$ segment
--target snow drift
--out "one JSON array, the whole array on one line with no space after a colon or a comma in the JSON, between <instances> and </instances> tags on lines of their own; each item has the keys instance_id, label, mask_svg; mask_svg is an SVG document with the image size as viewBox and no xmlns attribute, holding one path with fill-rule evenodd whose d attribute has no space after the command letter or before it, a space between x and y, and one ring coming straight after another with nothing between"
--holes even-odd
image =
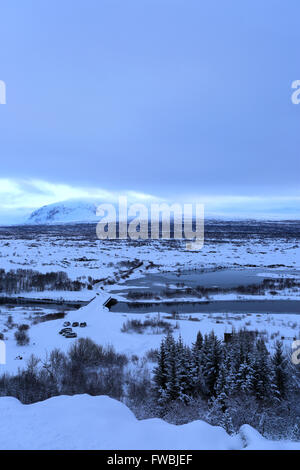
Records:
<instances>
[{"instance_id":1,"label":"snow drift","mask_svg":"<svg viewBox=\"0 0 300 470\"><path fill-rule=\"evenodd\" d=\"M123 404L106 396L75 395L54 397L45 401L29 405L23 405L17 399L8 397L0 398L0 449L112 449L179 449L183 450L196 449L239 449L243 448L260 449L283 449L300 448L300 443L278 442L267 441L256 431L249 426L243 426L239 435L230 436L220 427L214 427L202 421L196 421L180 426L169 424L159 419L137 420L131 411Z\"/></svg>"}]
</instances>

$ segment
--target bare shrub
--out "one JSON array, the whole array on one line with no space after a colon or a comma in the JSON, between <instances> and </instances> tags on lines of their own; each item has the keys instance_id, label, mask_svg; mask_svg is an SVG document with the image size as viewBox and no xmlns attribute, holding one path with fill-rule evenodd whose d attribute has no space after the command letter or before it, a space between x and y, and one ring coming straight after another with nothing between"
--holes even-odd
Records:
<instances>
[{"instance_id":1,"label":"bare shrub","mask_svg":"<svg viewBox=\"0 0 300 470\"><path fill-rule=\"evenodd\" d=\"M125 333L134 332L140 334L142 334L147 331L153 334L166 334L169 332L173 331L174 327L170 323L160 319L158 316L157 318L153 318L147 319L143 321L136 319L128 320L122 325L121 332Z\"/></svg>"},{"instance_id":2,"label":"bare shrub","mask_svg":"<svg viewBox=\"0 0 300 470\"><path fill-rule=\"evenodd\" d=\"M15 333L15 335L14 335L18 346L24 346L29 344L30 340L30 339L26 331L18 329Z\"/></svg>"},{"instance_id":3,"label":"bare shrub","mask_svg":"<svg viewBox=\"0 0 300 470\"><path fill-rule=\"evenodd\" d=\"M25 331L29 330L30 326L27 324L21 324L18 326L18 330L21 331Z\"/></svg>"},{"instance_id":4,"label":"bare shrub","mask_svg":"<svg viewBox=\"0 0 300 470\"><path fill-rule=\"evenodd\" d=\"M70 360L78 365L82 364L86 366L106 366L113 365L124 366L128 361L127 357L123 354L116 353L113 347L111 346L104 347L97 344L89 338L80 338L72 345L70 349L68 354Z\"/></svg>"}]
</instances>

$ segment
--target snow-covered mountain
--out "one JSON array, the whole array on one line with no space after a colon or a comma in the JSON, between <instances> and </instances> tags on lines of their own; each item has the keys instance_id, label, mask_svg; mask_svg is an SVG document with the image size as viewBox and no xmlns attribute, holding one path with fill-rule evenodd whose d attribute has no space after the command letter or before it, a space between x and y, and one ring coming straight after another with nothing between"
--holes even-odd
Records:
<instances>
[{"instance_id":1,"label":"snow-covered mountain","mask_svg":"<svg viewBox=\"0 0 300 470\"><path fill-rule=\"evenodd\" d=\"M31 213L25 224L37 224L41 225L46 224L75 223L94 222L100 222L101 217L96 215L98 205L110 203L114 205L116 212L116 216L118 216L118 199L110 201L83 199L80 200L72 199L43 206ZM141 201L135 199L131 197L132 198L127 198L128 205L142 202L148 209L153 200ZM131 220L129 216L127 220Z\"/></svg>"},{"instance_id":2,"label":"snow-covered mountain","mask_svg":"<svg viewBox=\"0 0 300 470\"><path fill-rule=\"evenodd\" d=\"M96 214L97 207L102 201L80 200L68 200L66 201L46 205L34 211L30 216L26 222L28 224L49 224L62 223L85 222L95 222L99 220Z\"/></svg>"}]
</instances>

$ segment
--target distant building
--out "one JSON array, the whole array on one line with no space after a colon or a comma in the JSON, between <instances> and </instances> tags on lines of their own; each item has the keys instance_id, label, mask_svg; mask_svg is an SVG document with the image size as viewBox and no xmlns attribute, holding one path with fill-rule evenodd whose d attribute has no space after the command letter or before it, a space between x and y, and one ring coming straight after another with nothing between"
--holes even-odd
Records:
<instances>
[{"instance_id":1,"label":"distant building","mask_svg":"<svg viewBox=\"0 0 300 470\"><path fill-rule=\"evenodd\" d=\"M224 341L225 343L229 343L231 341L232 337L232 333L224 333Z\"/></svg>"}]
</instances>

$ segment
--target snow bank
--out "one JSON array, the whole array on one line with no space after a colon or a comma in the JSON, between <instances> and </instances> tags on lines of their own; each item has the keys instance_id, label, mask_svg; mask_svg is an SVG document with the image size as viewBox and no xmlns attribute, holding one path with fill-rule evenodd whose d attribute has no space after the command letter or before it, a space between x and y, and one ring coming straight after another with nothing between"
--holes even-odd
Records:
<instances>
[{"instance_id":1,"label":"snow bank","mask_svg":"<svg viewBox=\"0 0 300 470\"><path fill-rule=\"evenodd\" d=\"M246 425L241 426L239 433L241 438L242 439L247 450L300 450L300 442L288 441L274 441L268 440L261 436L261 434L249 425L245 424Z\"/></svg>"},{"instance_id":2,"label":"snow bank","mask_svg":"<svg viewBox=\"0 0 300 470\"><path fill-rule=\"evenodd\" d=\"M55 397L32 405L22 405L17 399L8 397L0 398L0 449L149 449L179 449L183 450L196 449L240 449L244 447L251 449L285 449L300 448L300 444L284 442L272 442L262 438L258 432L246 425L242 427L240 435L230 436L220 427L214 427L202 421L196 421L180 426L169 424L159 419L137 420L131 411L123 404L106 396L75 395Z\"/></svg>"},{"instance_id":3,"label":"snow bank","mask_svg":"<svg viewBox=\"0 0 300 470\"><path fill-rule=\"evenodd\" d=\"M236 437L230 437L221 427L214 427L202 421L197 421L181 426L171 425L159 419L153 419L138 421L130 410L123 404L106 396L93 397L85 395L55 397L45 401L30 405L22 405L17 399L5 397L0 399L0 449L7 449L235 449L240 447L241 443L240 439Z\"/></svg>"}]
</instances>

